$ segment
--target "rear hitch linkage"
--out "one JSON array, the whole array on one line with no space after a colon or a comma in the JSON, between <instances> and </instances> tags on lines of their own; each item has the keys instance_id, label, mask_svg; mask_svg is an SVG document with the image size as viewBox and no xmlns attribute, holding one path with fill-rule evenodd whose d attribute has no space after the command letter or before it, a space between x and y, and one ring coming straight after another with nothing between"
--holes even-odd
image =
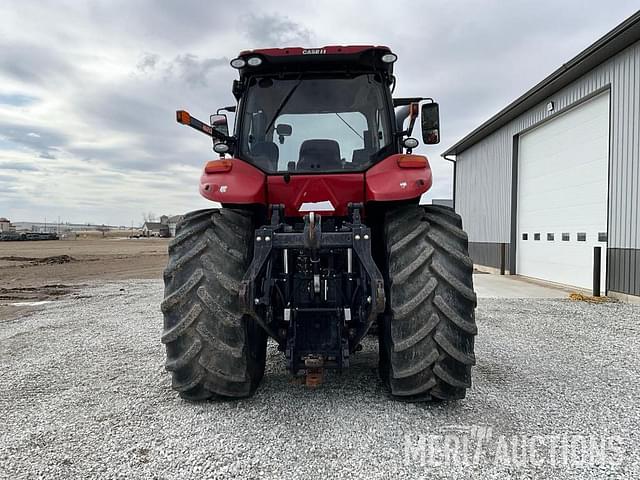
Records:
<instances>
[{"instance_id":1,"label":"rear hitch linkage","mask_svg":"<svg viewBox=\"0 0 640 480\"><path fill-rule=\"evenodd\" d=\"M359 343L375 319L385 309L385 295L383 278L371 255L371 230L361 222L361 204L351 204L349 219L339 227L329 224L323 232L322 216L312 212L305 216L303 228L294 228L281 221L284 209L283 205L271 205L271 224L256 229L254 236L254 254L253 259L240 285L239 293L241 308L244 314L251 315L279 343L280 349L286 352L289 369L295 374L302 372L306 374L307 385L314 386L321 383L323 368L340 368L348 366L349 354L362 348ZM343 259L341 266L334 266L336 256Z\"/></svg>"}]
</instances>

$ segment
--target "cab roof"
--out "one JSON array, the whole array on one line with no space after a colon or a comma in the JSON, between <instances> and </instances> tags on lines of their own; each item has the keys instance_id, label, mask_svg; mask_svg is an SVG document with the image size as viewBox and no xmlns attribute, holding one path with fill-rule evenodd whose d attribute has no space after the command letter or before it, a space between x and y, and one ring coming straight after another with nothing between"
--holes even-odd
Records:
<instances>
[{"instance_id":1,"label":"cab roof","mask_svg":"<svg viewBox=\"0 0 640 480\"><path fill-rule=\"evenodd\" d=\"M362 45L342 46L333 45L316 48L293 47L247 50L240 52L238 57L247 61L246 65L238 69L241 79L257 74L270 74L308 72L372 72L377 71L390 76L393 71L393 62L388 63L382 62L382 56L391 52L390 48L385 46ZM261 61L260 65L252 66L247 62L254 57L258 57Z\"/></svg>"}]
</instances>

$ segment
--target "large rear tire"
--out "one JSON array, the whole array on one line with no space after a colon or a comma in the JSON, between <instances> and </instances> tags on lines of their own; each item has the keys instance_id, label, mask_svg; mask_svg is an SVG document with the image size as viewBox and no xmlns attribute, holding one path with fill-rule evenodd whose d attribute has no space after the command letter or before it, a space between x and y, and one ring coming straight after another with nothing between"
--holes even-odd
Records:
<instances>
[{"instance_id":1,"label":"large rear tire","mask_svg":"<svg viewBox=\"0 0 640 480\"><path fill-rule=\"evenodd\" d=\"M166 345L166 369L172 373L172 387L184 398L190 400L203 400L216 396L239 398L252 396L264 374L267 335L251 317L240 313L238 290L239 284L249 264L253 231L252 216L242 210L220 209L209 209L188 213L176 228L176 237L169 243L169 262L164 272L165 296L162 306L164 317L164 330L161 341Z\"/></svg>"},{"instance_id":2,"label":"large rear tire","mask_svg":"<svg viewBox=\"0 0 640 480\"><path fill-rule=\"evenodd\" d=\"M471 367L475 364L474 337L477 333L474 311L477 302L473 287L473 263L468 254L468 241L459 216L450 208L439 206L422 206L412 205L397 208L388 212L385 219L385 242L387 258L386 280L387 284L387 306L380 331L380 375L395 397L411 401L462 399L471 384Z\"/></svg>"}]
</instances>

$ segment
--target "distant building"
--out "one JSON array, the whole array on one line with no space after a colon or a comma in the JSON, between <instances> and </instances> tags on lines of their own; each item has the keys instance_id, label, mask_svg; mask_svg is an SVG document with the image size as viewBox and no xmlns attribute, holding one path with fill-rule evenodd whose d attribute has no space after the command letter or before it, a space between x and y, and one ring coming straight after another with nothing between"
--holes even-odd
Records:
<instances>
[{"instance_id":1,"label":"distant building","mask_svg":"<svg viewBox=\"0 0 640 480\"><path fill-rule=\"evenodd\" d=\"M168 225L160 222L145 222L142 227L142 232L144 236L151 237L164 237L169 236L169 230Z\"/></svg>"},{"instance_id":2,"label":"distant building","mask_svg":"<svg viewBox=\"0 0 640 480\"><path fill-rule=\"evenodd\" d=\"M4 217L0 217L0 232L7 232L15 230L11 223L8 219Z\"/></svg>"},{"instance_id":3,"label":"distant building","mask_svg":"<svg viewBox=\"0 0 640 480\"><path fill-rule=\"evenodd\" d=\"M42 233L46 232L49 233L68 231L84 232L89 231L94 231L100 228L108 228L109 230L124 229L124 227L117 227L119 226L86 223L80 224L66 222L56 223L58 222L51 223L22 221L24 222L16 222L12 223L12 227L19 231L26 231Z\"/></svg>"},{"instance_id":4,"label":"distant building","mask_svg":"<svg viewBox=\"0 0 640 480\"><path fill-rule=\"evenodd\" d=\"M183 219L183 215L176 215L170 216L166 215L162 215L159 222L145 222L142 227L142 234L145 236L174 237L175 236L177 224Z\"/></svg>"}]
</instances>

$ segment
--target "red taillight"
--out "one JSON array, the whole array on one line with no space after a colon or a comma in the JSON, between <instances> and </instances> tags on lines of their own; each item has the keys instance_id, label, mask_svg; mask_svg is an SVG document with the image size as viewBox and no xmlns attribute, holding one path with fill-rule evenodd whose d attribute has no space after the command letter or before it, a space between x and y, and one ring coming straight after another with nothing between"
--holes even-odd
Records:
<instances>
[{"instance_id":1,"label":"red taillight","mask_svg":"<svg viewBox=\"0 0 640 480\"><path fill-rule=\"evenodd\" d=\"M222 173L231 171L233 165L231 160L216 160L212 161L208 161L206 165L204 170L206 174L218 173Z\"/></svg>"},{"instance_id":2,"label":"red taillight","mask_svg":"<svg viewBox=\"0 0 640 480\"><path fill-rule=\"evenodd\" d=\"M428 164L427 162L427 158L423 156L411 155L403 155L398 159L397 163L400 168L426 168Z\"/></svg>"}]
</instances>

